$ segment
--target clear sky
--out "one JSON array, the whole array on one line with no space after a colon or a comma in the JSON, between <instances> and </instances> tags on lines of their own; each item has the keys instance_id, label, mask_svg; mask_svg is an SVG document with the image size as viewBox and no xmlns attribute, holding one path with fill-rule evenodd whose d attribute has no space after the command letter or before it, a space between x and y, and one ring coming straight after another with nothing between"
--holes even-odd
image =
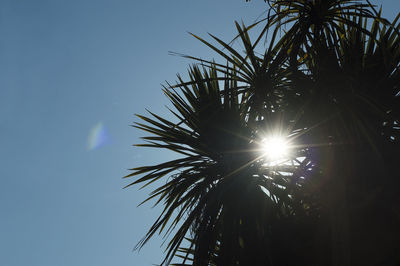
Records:
<instances>
[{"instance_id":1,"label":"clear sky","mask_svg":"<svg viewBox=\"0 0 400 266\"><path fill-rule=\"evenodd\" d=\"M138 253L131 251L157 216L159 209L151 209L151 204L136 208L150 190L121 189L130 182L121 178L129 173L128 168L167 160L170 154L132 147L144 134L129 126L136 120L134 113L144 114L147 108L159 114L165 114L167 102L161 91L161 82L175 80L176 73L185 73L190 61L168 55L168 50L209 58L214 55L186 32L190 31L204 37L208 31L228 41L235 37L234 20L242 20L249 24L264 12L265 6L262 0L253 0L249 4L242 0L204 0L200 1L182 0L155 1L121 0L2 0L0 6L0 246L0 265L11 266L124 266L133 265L144 266L160 263L162 259L161 238L156 238ZM387 16L391 17L400 10L398 0L382 0Z\"/></svg>"}]
</instances>

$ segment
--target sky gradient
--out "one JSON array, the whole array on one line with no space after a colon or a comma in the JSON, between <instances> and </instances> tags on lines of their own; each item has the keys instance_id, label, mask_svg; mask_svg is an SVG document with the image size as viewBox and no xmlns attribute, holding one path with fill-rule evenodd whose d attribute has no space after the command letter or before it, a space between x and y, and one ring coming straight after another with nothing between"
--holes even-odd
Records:
<instances>
[{"instance_id":1,"label":"sky gradient","mask_svg":"<svg viewBox=\"0 0 400 266\"><path fill-rule=\"evenodd\" d=\"M140 190L136 187L121 189L130 182L121 178L130 173L127 168L160 162L170 159L170 153L132 147L145 134L129 126L138 120L133 114L145 114L145 108L169 118L165 106L169 104L161 91L164 80L175 82L176 73L185 73L190 60L168 55L168 50L210 59L215 55L186 32L192 32L206 38L208 31L229 42L235 35L234 21L243 19L247 25L263 14L266 5L260 0L254 0L247 4L244 0L193 1L173 0L164 1L48 0L3 0L0 9L0 162L0 175L2 183L0 187L0 265L11 266L125 266L132 265L145 266L160 263L162 259L161 237L154 239L138 253L132 249L157 217L159 208L151 209L152 203L136 208L150 190ZM398 13L400 5L397 0L383 0L385 15L391 18Z\"/></svg>"}]
</instances>

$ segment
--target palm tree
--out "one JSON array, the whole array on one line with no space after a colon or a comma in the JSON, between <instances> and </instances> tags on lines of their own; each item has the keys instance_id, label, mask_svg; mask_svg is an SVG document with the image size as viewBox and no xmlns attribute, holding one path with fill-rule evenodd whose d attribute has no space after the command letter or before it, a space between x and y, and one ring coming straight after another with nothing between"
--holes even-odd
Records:
<instances>
[{"instance_id":1,"label":"palm tree","mask_svg":"<svg viewBox=\"0 0 400 266\"><path fill-rule=\"evenodd\" d=\"M398 227L400 208L392 205L399 200L396 186L399 182L396 165L400 157L399 141L400 121L399 89L400 83L400 35L398 17L391 24L369 3L345 0L271 0L269 16L248 27L236 23L238 37L246 51L240 52L215 36L211 36L220 48L197 36L192 35L226 59L226 64L183 55L197 62L188 71L189 80L185 81L179 75L177 84L166 86L163 91L172 103L176 123L150 112L148 116L138 116L143 122L136 123L136 127L150 134L140 146L172 150L179 154L180 158L156 165L133 168L128 177L139 177L129 185L142 183L146 186L167 176L165 184L155 189L146 201L152 199L164 204L164 210L137 247L143 246L157 231L175 232L167 247L164 264L168 265L175 256L183 258L182 265L291 265L392 265L400 261L396 240L400 235ZM266 155L262 148L270 136L279 136L291 151L277 158ZM248 31L261 25L261 31L255 41L251 41ZM268 44L263 46L261 41L265 36Z\"/></svg>"}]
</instances>

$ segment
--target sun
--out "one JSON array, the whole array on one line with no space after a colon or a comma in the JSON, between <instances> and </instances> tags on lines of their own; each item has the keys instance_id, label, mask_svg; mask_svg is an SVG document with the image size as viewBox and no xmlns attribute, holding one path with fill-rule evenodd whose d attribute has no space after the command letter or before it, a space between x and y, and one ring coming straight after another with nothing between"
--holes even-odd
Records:
<instances>
[{"instance_id":1,"label":"sun","mask_svg":"<svg viewBox=\"0 0 400 266\"><path fill-rule=\"evenodd\" d=\"M289 155L289 145L286 139L282 137L276 136L272 137L271 137L263 139L261 143L261 147L263 156L270 160L276 160L283 159L287 156Z\"/></svg>"}]
</instances>

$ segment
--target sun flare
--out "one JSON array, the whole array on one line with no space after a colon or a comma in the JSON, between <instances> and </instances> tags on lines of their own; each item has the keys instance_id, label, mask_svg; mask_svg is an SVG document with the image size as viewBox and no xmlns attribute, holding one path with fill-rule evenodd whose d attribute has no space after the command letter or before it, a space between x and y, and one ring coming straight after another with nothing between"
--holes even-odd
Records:
<instances>
[{"instance_id":1,"label":"sun flare","mask_svg":"<svg viewBox=\"0 0 400 266\"><path fill-rule=\"evenodd\" d=\"M289 146L285 138L281 137L269 137L271 138L266 138L262 141L261 146L262 144L262 152L263 156L264 156L271 160L284 159L284 157L288 156L289 148Z\"/></svg>"}]
</instances>

